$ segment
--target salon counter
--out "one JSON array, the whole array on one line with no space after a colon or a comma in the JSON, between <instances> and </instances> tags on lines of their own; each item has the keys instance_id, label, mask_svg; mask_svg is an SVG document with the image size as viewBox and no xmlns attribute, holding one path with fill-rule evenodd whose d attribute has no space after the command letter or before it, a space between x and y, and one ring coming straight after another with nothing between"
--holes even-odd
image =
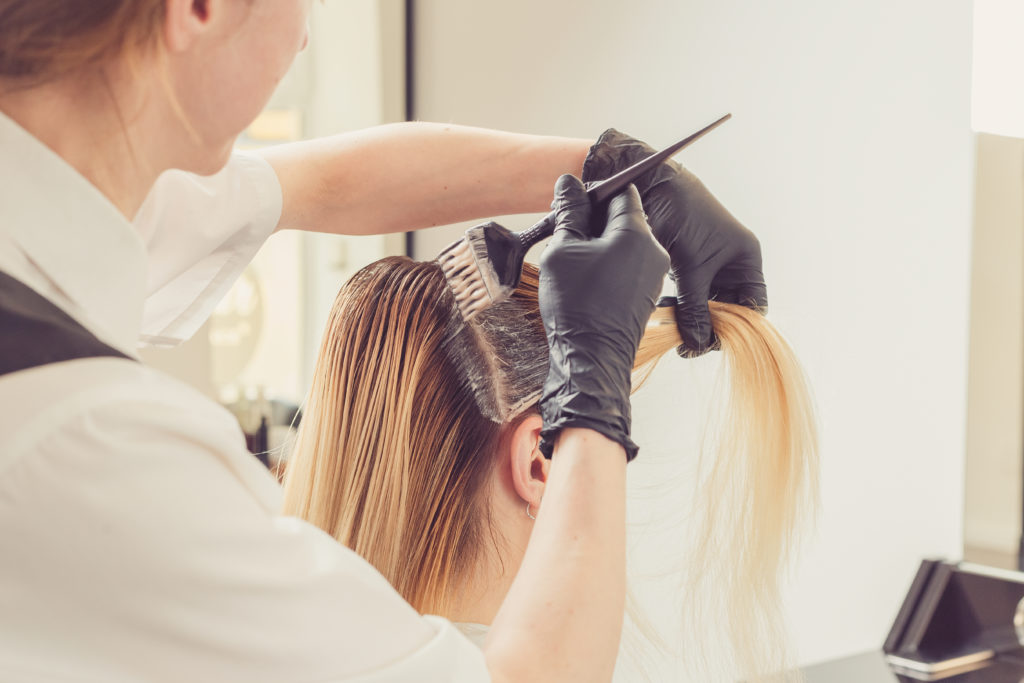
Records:
<instances>
[{"instance_id":1,"label":"salon counter","mask_svg":"<svg viewBox=\"0 0 1024 683\"><path fill-rule=\"evenodd\" d=\"M805 683L920 683L921 679L894 672L886 662L882 650L876 650L804 668ZM935 677L923 680L940 681L944 683L1022 683L1024 679L1024 659L1004 656L978 669L941 678Z\"/></svg>"}]
</instances>

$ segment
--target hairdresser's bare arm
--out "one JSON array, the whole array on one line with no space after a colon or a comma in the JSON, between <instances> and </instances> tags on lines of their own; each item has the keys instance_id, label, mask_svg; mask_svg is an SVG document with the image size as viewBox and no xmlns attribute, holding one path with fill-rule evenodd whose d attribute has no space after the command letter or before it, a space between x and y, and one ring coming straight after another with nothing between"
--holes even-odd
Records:
<instances>
[{"instance_id":1,"label":"hairdresser's bare arm","mask_svg":"<svg viewBox=\"0 0 1024 683\"><path fill-rule=\"evenodd\" d=\"M276 170L282 186L284 202L278 229L297 229L346 234L381 234L507 214L546 211L550 205L554 183L563 172L581 176L583 163L592 140L524 135L477 128L417 122L386 125L330 137L272 147L260 152Z\"/></svg>"},{"instance_id":2,"label":"hairdresser's bare arm","mask_svg":"<svg viewBox=\"0 0 1024 683\"><path fill-rule=\"evenodd\" d=\"M545 494L523 563L490 631L484 653L495 683L521 681L594 682L611 680L621 633L625 596L625 452L620 445L589 429L565 429L561 434L554 453Z\"/></svg>"}]
</instances>

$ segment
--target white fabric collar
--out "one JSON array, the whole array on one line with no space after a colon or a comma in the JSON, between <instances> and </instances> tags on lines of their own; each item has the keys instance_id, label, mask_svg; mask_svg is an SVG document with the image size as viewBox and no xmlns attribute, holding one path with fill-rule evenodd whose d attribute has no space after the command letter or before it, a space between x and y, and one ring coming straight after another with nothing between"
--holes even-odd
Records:
<instances>
[{"instance_id":1,"label":"white fabric collar","mask_svg":"<svg viewBox=\"0 0 1024 683\"><path fill-rule=\"evenodd\" d=\"M133 356L141 326L146 283L146 250L134 227L101 192L58 155L0 111L0 237L6 236L17 245L39 273L50 281L78 310L68 311L102 340Z\"/></svg>"}]
</instances>

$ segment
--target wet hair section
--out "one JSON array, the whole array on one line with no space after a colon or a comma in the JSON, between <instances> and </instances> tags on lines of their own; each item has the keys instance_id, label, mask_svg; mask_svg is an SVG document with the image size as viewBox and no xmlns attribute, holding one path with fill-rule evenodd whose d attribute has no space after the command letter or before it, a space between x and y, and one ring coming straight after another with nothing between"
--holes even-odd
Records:
<instances>
[{"instance_id":1,"label":"wet hair section","mask_svg":"<svg viewBox=\"0 0 1024 683\"><path fill-rule=\"evenodd\" d=\"M482 415L489 420L501 424L509 422L539 400L548 368L547 342L537 303L538 272L535 266L526 264L520 285L509 299L494 305L477 314L471 322L465 322L450 292L445 293L452 300L444 305L452 311L444 346L450 360L470 387Z\"/></svg>"},{"instance_id":2,"label":"wet hair section","mask_svg":"<svg viewBox=\"0 0 1024 683\"><path fill-rule=\"evenodd\" d=\"M285 475L282 514L299 517L322 529L372 563L413 607L424 613L443 614L474 569L490 535L487 486L505 425L483 417L480 402L496 410L494 382L487 377L490 360L475 328L462 326L440 267L435 263L418 263L403 257L390 257L361 268L339 291L327 321L302 424ZM452 347L460 347L459 366L452 362Z\"/></svg>"}]
</instances>

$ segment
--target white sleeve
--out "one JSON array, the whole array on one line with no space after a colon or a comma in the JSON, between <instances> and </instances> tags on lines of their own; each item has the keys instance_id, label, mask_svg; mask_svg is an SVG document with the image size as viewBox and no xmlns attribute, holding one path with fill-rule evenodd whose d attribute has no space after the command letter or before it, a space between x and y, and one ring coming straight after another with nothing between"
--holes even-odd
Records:
<instances>
[{"instance_id":1,"label":"white sleeve","mask_svg":"<svg viewBox=\"0 0 1024 683\"><path fill-rule=\"evenodd\" d=\"M251 153L234 152L224 169L212 176L204 177L182 171L168 171L160 176L134 220L135 228L145 243L148 254L148 283L141 342L156 345L173 345L190 337L201 326L277 225L282 211L282 191L275 172L265 160Z\"/></svg>"},{"instance_id":2,"label":"white sleeve","mask_svg":"<svg viewBox=\"0 0 1024 683\"><path fill-rule=\"evenodd\" d=\"M10 659L35 661L32 671L83 680L212 681L321 683L351 681L370 683L486 683L490 680L481 651L444 619L420 616L371 565L313 525L275 515L280 490L264 468L245 452L238 431L230 431L230 414L182 407L175 384L156 380L123 393L115 386L101 402L49 428L28 452L19 448L0 485L0 534L6 550L0 572L0 603L19 618L0 620L0 677L7 682ZM90 372L111 374L112 361L96 361ZM97 395L80 399L95 404Z\"/></svg>"}]
</instances>

